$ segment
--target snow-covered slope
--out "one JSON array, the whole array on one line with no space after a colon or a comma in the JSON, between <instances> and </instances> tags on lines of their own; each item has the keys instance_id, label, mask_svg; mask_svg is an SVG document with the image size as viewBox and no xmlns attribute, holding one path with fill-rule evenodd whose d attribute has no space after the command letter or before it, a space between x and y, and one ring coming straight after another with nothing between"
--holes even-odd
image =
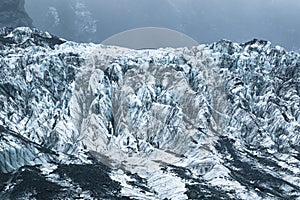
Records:
<instances>
[{"instance_id":1,"label":"snow-covered slope","mask_svg":"<svg viewBox=\"0 0 300 200\"><path fill-rule=\"evenodd\" d=\"M229 199L258 199L295 198L300 196L299 156L300 104L299 94L300 88L300 60L298 54L286 51L265 41L254 40L240 45L229 41L220 41L211 45L202 45L188 49L135 50L91 44L81 44L65 41L34 29L24 28L0 30L0 102L1 106L0 115L1 136L0 141L0 168L2 172L2 197L9 197L74 198L113 198L132 197L138 199L197 199L206 198ZM13 181L30 173L35 175L39 181L54 188L52 193L43 191L38 184L22 188L22 184L31 185L23 178L21 182ZM100 182L98 187L90 186L101 179L107 182ZM66 188L74 193L67 193Z\"/></svg>"}]
</instances>

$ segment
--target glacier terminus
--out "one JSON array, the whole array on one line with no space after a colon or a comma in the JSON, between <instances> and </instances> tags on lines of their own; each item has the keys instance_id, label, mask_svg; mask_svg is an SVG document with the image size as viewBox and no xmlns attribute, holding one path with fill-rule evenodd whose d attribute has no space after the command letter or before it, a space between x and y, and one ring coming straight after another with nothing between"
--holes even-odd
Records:
<instances>
[{"instance_id":1,"label":"glacier terminus","mask_svg":"<svg viewBox=\"0 0 300 200\"><path fill-rule=\"evenodd\" d=\"M134 50L120 47L89 43L77 43L64 40L33 28L0 28L0 199L300 199L300 55L292 51L286 51L278 46L272 46L270 42L256 39L240 44L225 40L209 44L204 44L189 48L169 48Z\"/></svg>"}]
</instances>

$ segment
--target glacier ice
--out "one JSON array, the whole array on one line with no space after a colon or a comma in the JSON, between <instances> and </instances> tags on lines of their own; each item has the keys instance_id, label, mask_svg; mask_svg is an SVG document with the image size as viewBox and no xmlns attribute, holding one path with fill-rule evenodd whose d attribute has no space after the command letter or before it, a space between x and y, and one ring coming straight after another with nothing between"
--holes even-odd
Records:
<instances>
[{"instance_id":1,"label":"glacier ice","mask_svg":"<svg viewBox=\"0 0 300 200\"><path fill-rule=\"evenodd\" d=\"M241 44L224 40L208 45L201 45L190 48L173 48L134 50L119 47L90 44L80 44L63 40L35 29L23 28L11 29L5 28L0 30L0 132L0 168L4 178L13 173L21 170L20 174L35 173L46 183L52 186L67 187L83 198L97 195L98 190L86 185L86 177L74 175L77 168L84 172L89 169L112 183L114 193L107 194L106 198L113 197L132 197L138 199L190 199L206 198L229 199L257 199L296 198L300 196L299 158L300 102L299 97L300 87L300 63L299 54L286 51L279 47L273 47L268 41L254 40ZM0 197L9 195L18 186L7 181L0 187L9 188L0 193ZM58 189L57 195L69 196ZM105 182L101 187L107 191ZM32 190L28 195L35 196Z\"/></svg>"}]
</instances>

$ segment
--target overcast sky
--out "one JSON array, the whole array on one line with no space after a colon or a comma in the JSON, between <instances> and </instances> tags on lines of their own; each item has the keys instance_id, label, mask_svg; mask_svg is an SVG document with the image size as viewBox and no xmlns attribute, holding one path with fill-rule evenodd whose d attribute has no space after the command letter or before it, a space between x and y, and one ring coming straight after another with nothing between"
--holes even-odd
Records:
<instances>
[{"instance_id":1,"label":"overcast sky","mask_svg":"<svg viewBox=\"0 0 300 200\"><path fill-rule=\"evenodd\" d=\"M280 45L289 50L300 50L300 0L26 0L26 10L33 20L35 26L43 30L51 32L61 37L71 40L83 42L94 42L99 43L112 35L129 29L150 26L169 28L179 31L188 35L200 43L211 43L221 39L229 39L236 42L245 42L254 38L269 40L275 45Z\"/></svg>"}]
</instances>

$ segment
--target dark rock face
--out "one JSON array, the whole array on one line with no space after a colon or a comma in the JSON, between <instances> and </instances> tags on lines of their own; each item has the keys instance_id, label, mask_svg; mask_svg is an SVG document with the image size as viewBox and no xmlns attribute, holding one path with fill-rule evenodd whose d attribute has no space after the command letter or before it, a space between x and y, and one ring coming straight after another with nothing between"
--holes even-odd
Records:
<instances>
[{"instance_id":1,"label":"dark rock face","mask_svg":"<svg viewBox=\"0 0 300 200\"><path fill-rule=\"evenodd\" d=\"M0 3L0 27L19 27L24 26L31 27L32 25L32 20L25 11L24 6L25 1L23 0L1 0Z\"/></svg>"},{"instance_id":2,"label":"dark rock face","mask_svg":"<svg viewBox=\"0 0 300 200\"><path fill-rule=\"evenodd\" d=\"M43 174L41 170L38 166L34 167L27 167L21 168L18 172L6 174L0 173L0 198L3 199L79 199L84 199L82 194L91 199L125 199L118 196L121 188L119 183L110 179L109 175L110 169L102 164L100 163L95 163L91 165L60 165L59 167L49 174ZM49 175L52 177L49 180Z\"/></svg>"}]
</instances>

